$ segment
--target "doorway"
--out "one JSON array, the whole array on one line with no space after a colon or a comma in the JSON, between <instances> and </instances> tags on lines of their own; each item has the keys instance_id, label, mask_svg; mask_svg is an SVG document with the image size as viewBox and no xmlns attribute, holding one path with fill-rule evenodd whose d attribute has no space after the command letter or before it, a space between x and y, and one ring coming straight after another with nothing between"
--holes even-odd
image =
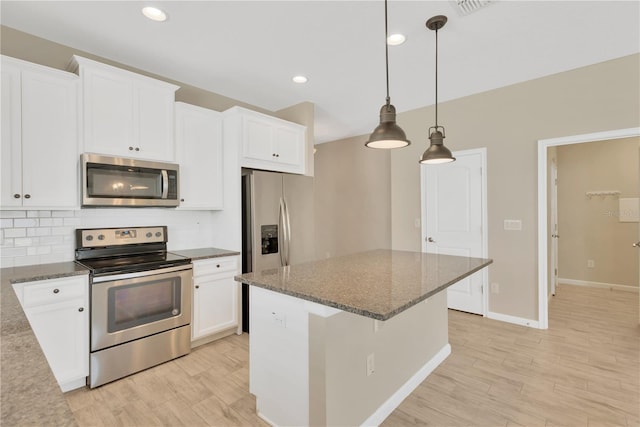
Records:
<instances>
[{"instance_id":1,"label":"doorway","mask_svg":"<svg viewBox=\"0 0 640 427\"><path fill-rule=\"evenodd\" d=\"M549 285L550 267L548 256L552 246L552 234L558 234L551 232L551 225L547 215L549 207L548 191L549 187L548 176L550 164L547 150L552 147L590 142L636 137L640 136L640 128L629 128L618 130L541 140L538 141L538 266L538 309L539 329L548 329L548 301L550 293Z\"/></svg>"},{"instance_id":2,"label":"doorway","mask_svg":"<svg viewBox=\"0 0 640 427\"><path fill-rule=\"evenodd\" d=\"M453 152L456 163L439 165L421 165L422 239L422 251L450 255L487 258L487 249L486 157L486 148ZM450 286L447 290L448 307L454 309L486 316L488 311L487 296L488 273L486 268Z\"/></svg>"}]
</instances>

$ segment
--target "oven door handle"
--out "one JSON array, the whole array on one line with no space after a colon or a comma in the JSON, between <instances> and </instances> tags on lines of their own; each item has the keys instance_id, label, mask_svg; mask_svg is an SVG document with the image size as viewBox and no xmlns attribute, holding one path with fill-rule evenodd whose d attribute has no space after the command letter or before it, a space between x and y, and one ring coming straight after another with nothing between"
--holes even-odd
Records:
<instances>
[{"instance_id":1,"label":"oven door handle","mask_svg":"<svg viewBox=\"0 0 640 427\"><path fill-rule=\"evenodd\" d=\"M127 273L110 275L106 276L97 276L92 277L92 283L99 283L118 280L123 280L127 279L151 276L160 274L192 269L192 264L163 268Z\"/></svg>"}]
</instances>

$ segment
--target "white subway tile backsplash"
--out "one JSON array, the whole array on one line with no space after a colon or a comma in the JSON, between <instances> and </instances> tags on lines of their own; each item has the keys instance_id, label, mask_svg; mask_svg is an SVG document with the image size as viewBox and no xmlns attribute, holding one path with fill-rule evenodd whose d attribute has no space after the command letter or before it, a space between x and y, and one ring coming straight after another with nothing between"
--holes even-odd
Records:
<instances>
[{"instance_id":1,"label":"white subway tile backsplash","mask_svg":"<svg viewBox=\"0 0 640 427\"><path fill-rule=\"evenodd\" d=\"M0 211L0 218L25 218L26 216L26 211Z\"/></svg>"},{"instance_id":2,"label":"white subway tile backsplash","mask_svg":"<svg viewBox=\"0 0 640 427\"><path fill-rule=\"evenodd\" d=\"M34 247L29 247L27 250L27 254L28 256L35 255L42 255L51 253L51 247L47 246L32 246Z\"/></svg>"},{"instance_id":3,"label":"white subway tile backsplash","mask_svg":"<svg viewBox=\"0 0 640 427\"><path fill-rule=\"evenodd\" d=\"M32 238L15 238L14 241L14 246L17 247L27 247L33 245L35 240Z\"/></svg>"},{"instance_id":4,"label":"white subway tile backsplash","mask_svg":"<svg viewBox=\"0 0 640 427\"><path fill-rule=\"evenodd\" d=\"M26 237L27 233L27 229L23 228L9 228L3 230L3 236L6 238Z\"/></svg>"},{"instance_id":5,"label":"white subway tile backsplash","mask_svg":"<svg viewBox=\"0 0 640 427\"><path fill-rule=\"evenodd\" d=\"M74 261L74 256L73 252L65 254L61 253L54 253L40 256L40 263L54 263L59 262Z\"/></svg>"},{"instance_id":6,"label":"white subway tile backsplash","mask_svg":"<svg viewBox=\"0 0 640 427\"><path fill-rule=\"evenodd\" d=\"M12 257L3 257L1 258L0 259L0 268L7 268L14 267L14 258Z\"/></svg>"},{"instance_id":7,"label":"white subway tile backsplash","mask_svg":"<svg viewBox=\"0 0 640 427\"><path fill-rule=\"evenodd\" d=\"M22 210L0 211L0 267L58 262L73 261L75 248L75 229L82 228L123 227L146 225L166 225L169 229L169 249L181 249L213 246L215 234L215 217L208 211L179 211L163 209L98 209L93 209L58 211L28 211Z\"/></svg>"},{"instance_id":8,"label":"white subway tile backsplash","mask_svg":"<svg viewBox=\"0 0 640 427\"><path fill-rule=\"evenodd\" d=\"M74 211L52 211L51 216L54 217L74 217Z\"/></svg>"},{"instance_id":9,"label":"white subway tile backsplash","mask_svg":"<svg viewBox=\"0 0 640 427\"><path fill-rule=\"evenodd\" d=\"M70 227L52 227L51 230L51 235L54 236L70 235L73 233L75 229Z\"/></svg>"},{"instance_id":10,"label":"white subway tile backsplash","mask_svg":"<svg viewBox=\"0 0 640 427\"><path fill-rule=\"evenodd\" d=\"M74 217L70 218L65 217L64 220L64 225L67 226L80 226L81 222L81 218Z\"/></svg>"},{"instance_id":11,"label":"white subway tile backsplash","mask_svg":"<svg viewBox=\"0 0 640 427\"><path fill-rule=\"evenodd\" d=\"M2 258L9 257L17 257L26 256L27 252L27 248L25 247L16 247L14 248L2 248L0 251L0 255Z\"/></svg>"},{"instance_id":12,"label":"white subway tile backsplash","mask_svg":"<svg viewBox=\"0 0 640 427\"><path fill-rule=\"evenodd\" d=\"M41 227L64 226L64 219L62 218L40 218L39 221Z\"/></svg>"},{"instance_id":13,"label":"white subway tile backsplash","mask_svg":"<svg viewBox=\"0 0 640 427\"><path fill-rule=\"evenodd\" d=\"M14 219L14 227L34 227L38 226L38 219L34 218L17 218L19 219Z\"/></svg>"},{"instance_id":14,"label":"white subway tile backsplash","mask_svg":"<svg viewBox=\"0 0 640 427\"><path fill-rule=\"evenodd\" d=\"M14 260L14 266L23 266L36 264L40 263L41 260L39 255L33 255L31 256L15 257Z\"/></svg>"},{"instance_id":15,"label":"white subway tile backsplash","mask_svg":"<svg viewBox=\"0 0 640 427\"><path fill-rule=\"evenodd\" d=\"M43 245L56 245L61 244L65 241L64 236L42 236L44 237L40 237L40 244Z\"/></svg>"},{"instance_id":16,"label":"white subway tile backsplash","mask_svg":"<svg viewBox=\"0 0 640 427\"><path fill-rule=\"evenodd\" d=\"M51 228L47 227L38 227L36 228L28 228L27 231L27 236L32 237L47 236L51 235Z\"/></svg>"}]
</instances>

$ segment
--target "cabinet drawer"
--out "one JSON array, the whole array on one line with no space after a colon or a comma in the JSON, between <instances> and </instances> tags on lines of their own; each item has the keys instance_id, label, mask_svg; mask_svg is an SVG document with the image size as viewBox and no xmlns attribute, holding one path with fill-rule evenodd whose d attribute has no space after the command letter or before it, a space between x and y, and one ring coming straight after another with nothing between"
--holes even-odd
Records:
<instances>
[{"instance_id":1,"label":"cabinet drawer","mask_svg":"<svg viewBox=\"0 0 640 427\"><path fill-rule=\"evenodd\" d=\"M23 283L23 294L22 299L24 307L30 307L61 302L71 299L84 296L88 290L88 280L87 276L79 276L75 277L71 277L33 282Z\"/></svg>"},{"instance_id":2,"label":"cabinet drawer","mask_svg":"<svg viewBox=\"0 0 640 427\"><path fill-rule=\"evenodd\" d=\"M238 257L223 257L221 258L216 258L204 260L198 260L193 262L193 276L197 277L224 272L229 272L232 274L236 273L238 269Z\"/></svg>"}]
</instances>

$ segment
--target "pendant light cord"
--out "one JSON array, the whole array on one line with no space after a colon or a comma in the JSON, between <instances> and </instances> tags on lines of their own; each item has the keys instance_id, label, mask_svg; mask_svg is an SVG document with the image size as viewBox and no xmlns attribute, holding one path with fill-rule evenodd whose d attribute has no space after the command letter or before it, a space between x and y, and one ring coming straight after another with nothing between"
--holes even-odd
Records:
<instances>
[{"instance_id":1,"label":"pendant light cord","mask_svg":"<svg viewBox=\"0 0 640 427\"><path fill-rule=\"evenodd\" d=\"M389 71L388 48L388 29L387 6L387 0L385 0L385 51L386 73L386 101L387 109L389 109L390 102L389 89Z\"/></svg>"},{"instance_id":2,"label":"pendant light cord","mask_svg":"<svg viewBox=\"0 0 640 427\"><path fill-rule=\"evenodd\" d=\"M436 40L435 59L435 67L436 65L435 72L435 121L436 129L437 131L438 123L438 28L436 28L435 33Z\"/></svg>"}]
</instances>

